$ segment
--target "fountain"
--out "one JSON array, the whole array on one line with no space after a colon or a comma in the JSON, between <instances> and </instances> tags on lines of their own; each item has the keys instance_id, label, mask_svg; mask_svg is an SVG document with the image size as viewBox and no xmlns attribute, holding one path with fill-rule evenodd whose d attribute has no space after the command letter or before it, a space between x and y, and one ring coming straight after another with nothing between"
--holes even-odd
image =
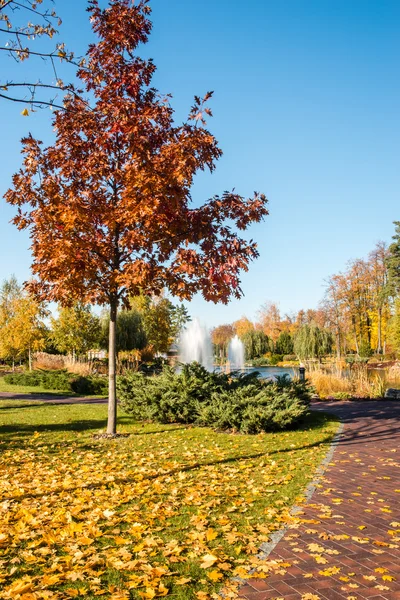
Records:
<instances>
[{"instance_id":1,"label":"fountain","mask_svg":"<svg viewBox=\"0 0 400 600\"><path fill-rule=\"evenodd\" d=\"M201 324L199 320L196 317L188 326L182 334L180 338L179 347L179 360L183 363L190 363L194 361L198 362L210 371L213 369L213 355L211 338L206 327Z\"/></svg>"},{"instance_id":2,"label":"fountain","mask_svg":"<svg viewBox=\"0 0 400 600\"><path fill-rule=\"evenodd\" d=\"M229 368L235 370L242 370L244 367L244 346L242 342L236 334L229 342L228 350L228 354Z\"/></svg>"}]
</instances>

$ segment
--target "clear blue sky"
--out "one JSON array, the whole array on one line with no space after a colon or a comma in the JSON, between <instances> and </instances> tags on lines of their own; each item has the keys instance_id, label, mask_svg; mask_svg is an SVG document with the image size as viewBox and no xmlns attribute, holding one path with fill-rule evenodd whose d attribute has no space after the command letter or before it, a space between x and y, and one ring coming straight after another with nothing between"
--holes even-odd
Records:
<instances>
[{"instance_id":1,"label":"clear blue sky","mask_svg":"<svg viewBox=\"0 0 400 600\"><path fill-rule=\"evenodd\" d=\"M316 307L323 295L325 278L345 268L347 260L365 256L379 240L389 241L393 232L392 220L399 220L400 159L400 3L396 0L279 0L249 0L245 3L234 0L152 0L154 31L142 54L153 57L158 68L154 83L162 92L171 92L178 122L184 120L195 94L216 91L211 105L215 116L209 124L225 153L213 175L200 175L192 192L195 204L232 187L245 196L259 189L270 199L270 216L248 234L259 243L260 257L242 278L243 299L222 307L195 298L188 310L211 326L235 320L244 314L253 319L260 305L269 300L279 303L282 312ZM49 143L53 139L48 111L25 118L20 116L21 106L1 103L0 194L4 193L20 163L19 139L29 131ZM2 200L0 226L0 281L14 273L21 281L29 276L29 238L8 223L14 212ZM55 1L63 20L62 33L67 45L83 53L90 36L84 0ZM10 69L13 63L1 56L0 70ZM44 66L30 63L31 72Z\"/></svg>"}]
</instances>

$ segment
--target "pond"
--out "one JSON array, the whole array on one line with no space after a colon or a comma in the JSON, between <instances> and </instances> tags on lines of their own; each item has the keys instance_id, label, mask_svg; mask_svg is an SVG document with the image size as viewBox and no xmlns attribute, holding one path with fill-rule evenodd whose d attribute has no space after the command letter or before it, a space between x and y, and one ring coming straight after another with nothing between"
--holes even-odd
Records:
<instances>
[{"instance_id":1,"label":"pond","mask_svg":"<svg viewBox=\"0 0 400 600\"><path fill-rule=\"evenodd\" d=\"M264 379L273 379L277 376L287 375L291 378L298 377L298 368L294 367L284 368L286 367L268 366L263 367L246 367L241 370L244 374L249 373L256 372L260 373L260 377ZM222 367L218 367L214 370L219 372L223 372L226 370Z\"/></svg>"}]
</instances>

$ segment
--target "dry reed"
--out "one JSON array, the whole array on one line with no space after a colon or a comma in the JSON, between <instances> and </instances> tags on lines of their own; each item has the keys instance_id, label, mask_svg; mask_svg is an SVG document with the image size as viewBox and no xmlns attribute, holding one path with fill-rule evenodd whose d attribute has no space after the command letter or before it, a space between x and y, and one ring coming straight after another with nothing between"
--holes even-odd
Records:
<instances>
[{"instance_id":1,"label":"dry reed","mask_svg":"<svg viewBox=\"0 0 400 600\"><path fill-rule=\"evenodd\" d=\"M33 357L32 365L33 369L52 370L59 370L65 368L65 356L59 355L54 355L43 352L37 352Z\"/></svg>"},{"instance_id":2,"label":"dry reed","mask_svg":"<svg viewBox=\"0 0 400 600\"><path fill-rule=\"evenodd\" d=\"M366 365L359 365L355 365L345 373L337 366L332 368L329 372L321 368L315 368L310 370L307 375L308 378L320 398L329 398L344 399L353 397L362 398L374 398L384 396L385 386L383 379L379 376L371 377L368 373Z\"/></svg>"},{"instance_id":3,"label":"dry reed","mask_svg":"<svg viewBox=\"0 0 400 600\"><path fill-rule=\"evenodd\" d=\"M66 369L71 373L82 376L89 376L92 372L92 364L88 362L79 362L71 360L69 357L65 357L64 364Z\"/></svg>"}]
</instances>

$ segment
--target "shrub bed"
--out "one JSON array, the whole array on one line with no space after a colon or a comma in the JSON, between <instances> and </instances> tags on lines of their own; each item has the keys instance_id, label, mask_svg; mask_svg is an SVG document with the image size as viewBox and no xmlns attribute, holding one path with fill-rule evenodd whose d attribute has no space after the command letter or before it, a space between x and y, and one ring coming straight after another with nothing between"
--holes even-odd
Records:
<instances>
[{"instance_id":1,"label":"shrub bed","mask_svg":"<svg viewBox=\"0 0 400 600\"><path fill-rule=\"evenodd\" d=\"M28 372L8 374L4 376L4 381L9 384L24 386L39 387L50 390L69 391L82 394L103 394L107 393L107 380L99 377L89 376L87 377L79 376L69 373L65 370L51 371L36 370Z\"/></svg>"},{"instance_id":2,"label":"shrub bed","mask_svg":"<svg viewBox=\"0 0 400 600\"><path fill-rule=\"evenodd\" d=\"M119 399L124 410L138 420L165 423L182 423L209 426L222 430L232 430L244 433L258 433L264 431L275 431L285 429L295 424L307 413L310 397L310 393L306 384L291 380L287 377L281 377L276 381L262 381L254 373L246 375L236 374L211 373L197 363L184 365L180 373L176 373L169 367L165 367L160 375L149 377L142 373L132 373L118 378L117 385Z\"/></svg>"}]
</instances>

